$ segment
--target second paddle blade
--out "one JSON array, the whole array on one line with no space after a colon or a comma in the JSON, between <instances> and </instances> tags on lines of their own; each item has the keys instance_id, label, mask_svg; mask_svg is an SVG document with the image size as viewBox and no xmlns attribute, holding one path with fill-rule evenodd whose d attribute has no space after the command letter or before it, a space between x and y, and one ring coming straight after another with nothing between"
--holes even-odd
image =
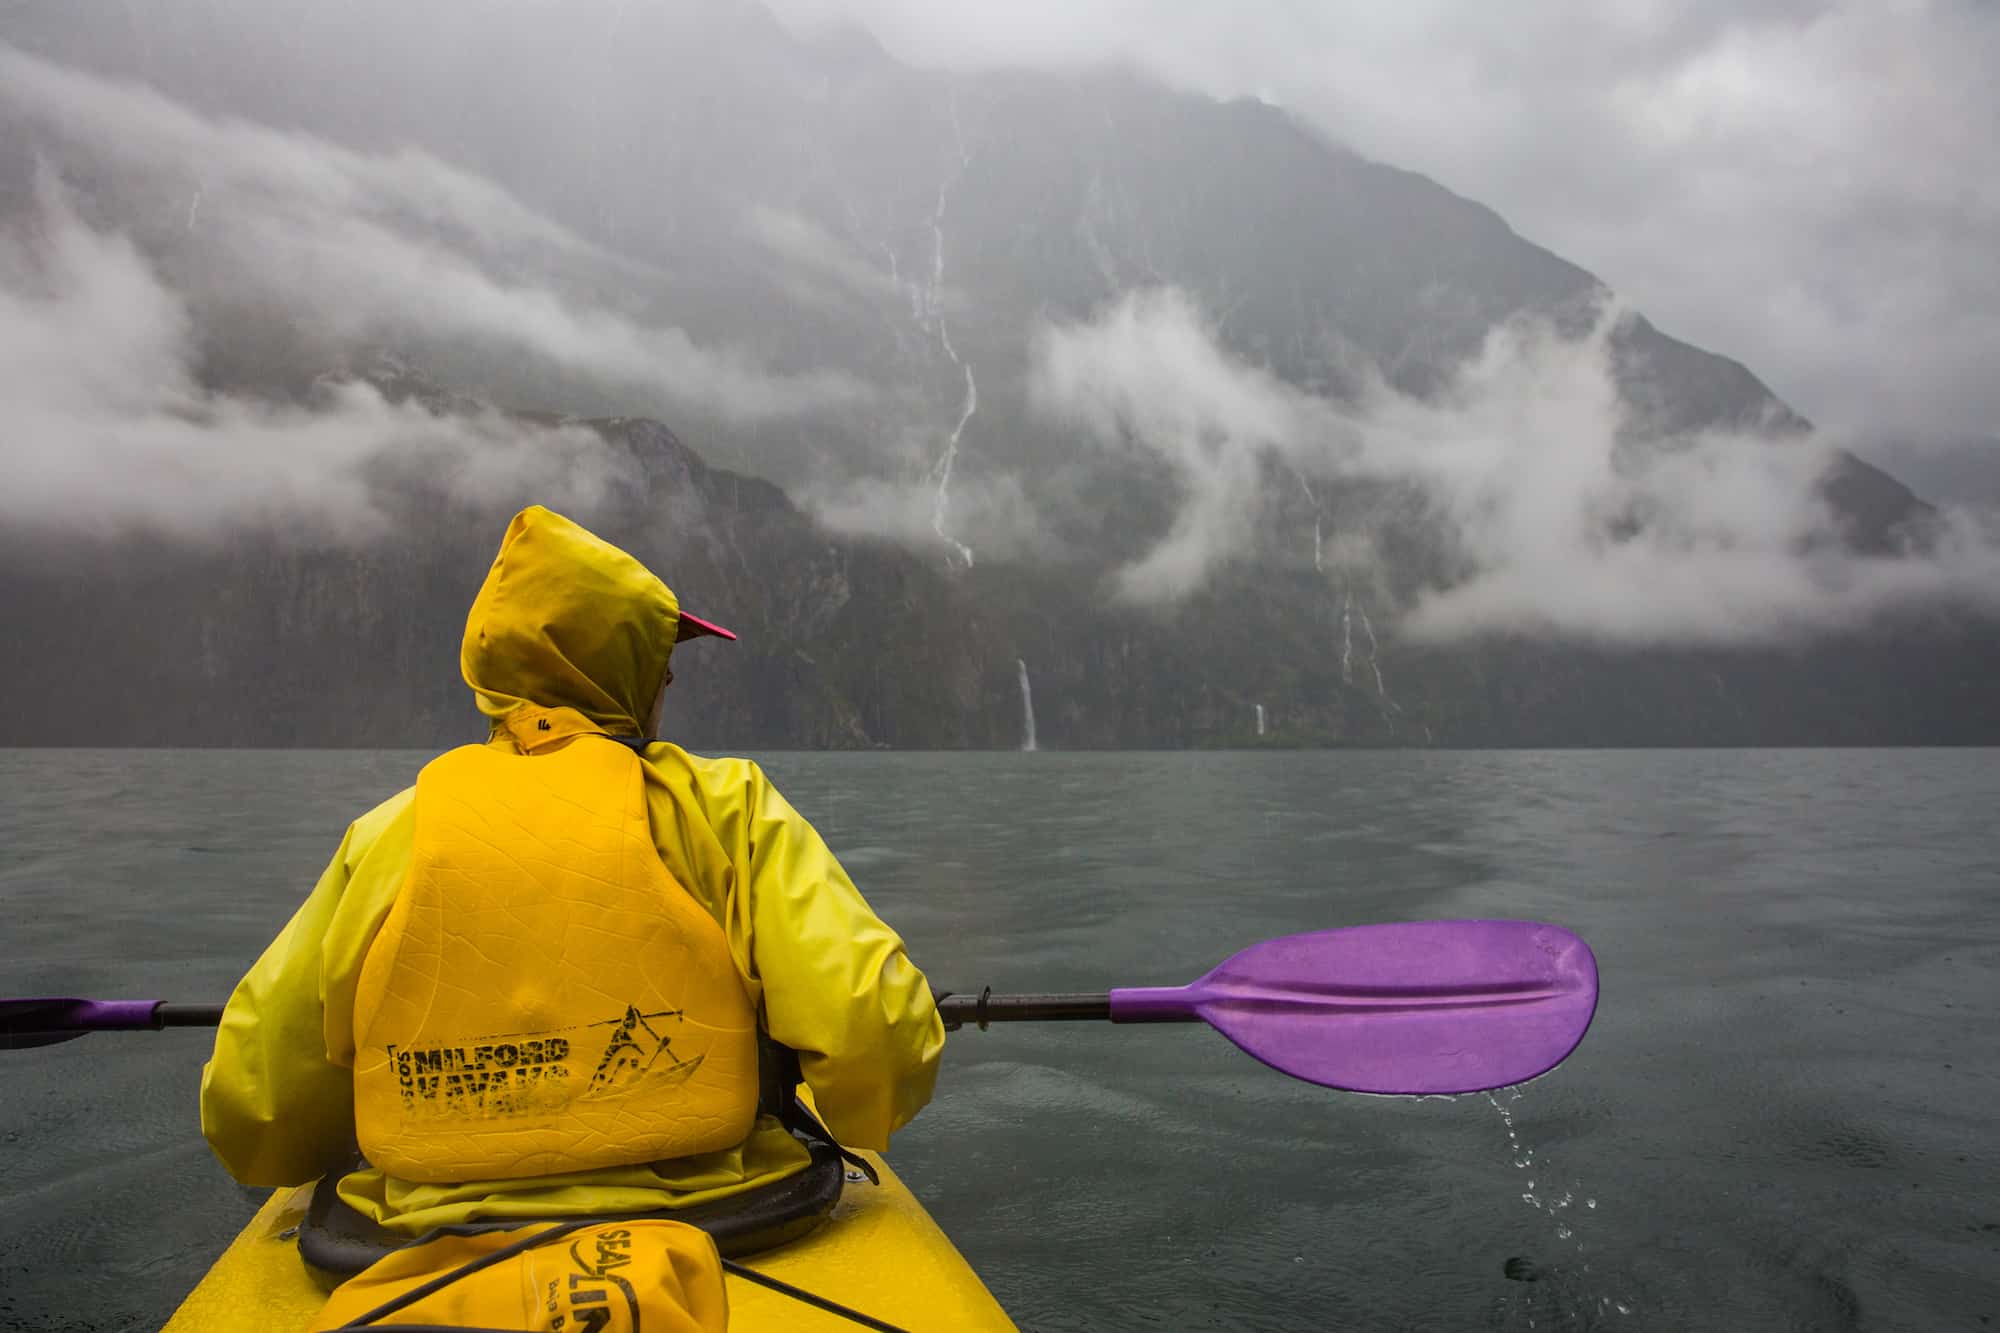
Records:
<instances>
[{"instance_id":1,"label":"second paddle blade","mask_svg":"<svg viewBox=\"0 0 2000 1333\"><path fill-rule=\"evenodd\" d=\"M1548 1071L1573 1052L1590 1025L1597 998L1597 965L1586 943L1565 929L1540 923L1512 921L1445 921L1350 927L1275 939L1249 947L1187 987L1112 991L1113 1021L1142 1021L1181 1015L1199 1016L1257 1059L1291 1076L1333 1088L1366 1093L1417 1095L1473 1092L1519 1083Z\"/></svg>"},{"instance_id":2,"label":"second paddle blade","mask_svg":"<svg viewBox=\"0 0 2000 1333\"><path fill-rule=\"evenodd\" d=\"M95 1031L130 1030L157 1027L154 1016L161 1006L159 1001L105 1001L66 997L0 998L0 1049L25 1049L69 1041Z\"/></svg>"}]
</instances>

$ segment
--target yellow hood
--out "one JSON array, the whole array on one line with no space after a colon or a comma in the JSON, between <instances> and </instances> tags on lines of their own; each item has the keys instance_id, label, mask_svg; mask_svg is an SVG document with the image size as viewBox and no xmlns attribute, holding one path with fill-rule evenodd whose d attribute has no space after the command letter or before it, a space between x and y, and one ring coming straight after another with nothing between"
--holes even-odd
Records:
<instances>
[{"instance_id":1,"label":"yellow hood","mask_svg":"<svg viewBox=\"0 0 2000 1333\"><path fill-rule=\"evenodd\" d=\"M461 651L461 670L483 713L499 722L520 708L573 708L613 734L640 735L662 683L680 624L677 596L635 558L568 519L538 505L515 515L469 614Z\"/></svg>"}]
</instances>

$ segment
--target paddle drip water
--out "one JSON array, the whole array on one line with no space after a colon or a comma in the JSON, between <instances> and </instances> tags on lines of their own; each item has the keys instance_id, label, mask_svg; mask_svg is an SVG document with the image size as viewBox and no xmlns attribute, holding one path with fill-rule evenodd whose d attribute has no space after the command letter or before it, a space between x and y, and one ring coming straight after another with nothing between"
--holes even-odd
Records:
<instances>
[{"instance_id":1,"label":"paddle drip water","mask_svg":"<svg viewBox=\"0 0 2000 1333\"><path fill-rule=\"evenodd\" d=\"M1551 1260L1547 1251L1506 1259L1502 1274L1511 1281L1536 1284L1523 1293L1517 1287L1498 1302L1503 1316L1522 1316L1527 1327L1584 1330L1613 1327L1613 1321L1634 1312L1629 1300L1586 1292L1592 1267L1583 1257L1587 1246L1577 1233L1587 1215L1598 1210L1598 1199L1578 1194L1579 1182L1559 1189L1548 1177L1548 1163L1538 1163L1536 1150L1523 1142L1513 1110L1522 1098L1522 1088L1514 1087L1483 1094L1500 1116L1507 1133L1509 1162L1526 1176L1521 1201L1550 1220L1557 1250L1571 1252Z\"/></svg>"}]
</instances>

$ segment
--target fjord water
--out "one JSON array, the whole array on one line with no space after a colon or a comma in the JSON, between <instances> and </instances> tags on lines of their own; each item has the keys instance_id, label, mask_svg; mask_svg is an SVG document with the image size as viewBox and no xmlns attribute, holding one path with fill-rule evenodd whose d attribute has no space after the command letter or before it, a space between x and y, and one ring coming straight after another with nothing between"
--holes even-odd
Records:
<instances>
[{"instance_id":1,"label":"fjord water","mask_svg":"<svg viewBox=\"0 0 2000 1333\"><path fill-rule=\"evenodd\" d=\"M2000 833L2000 753L1967 750L1477 753L779 754L766 761L940 987L1068 990L1182 982L1261 937L1350 923L1467 916L1544 918L1577 930L1596 948L1604 985L1595 1028L1555 1074L1497 1098L1389 1099L1339 1095L1283 1079L1199 1028L1064 1025L954 1034L935 1101L891 1156L1025 1328L1977 1329L2000 1317ZM418 752L0 751L0 992L220 999L310 886L350 818L415 777ZM207 1157L195 1117L202 1033L104 1035L0 1059L0 1330L155 1327L255 1206Z\"/></svg>"}]
</instances>

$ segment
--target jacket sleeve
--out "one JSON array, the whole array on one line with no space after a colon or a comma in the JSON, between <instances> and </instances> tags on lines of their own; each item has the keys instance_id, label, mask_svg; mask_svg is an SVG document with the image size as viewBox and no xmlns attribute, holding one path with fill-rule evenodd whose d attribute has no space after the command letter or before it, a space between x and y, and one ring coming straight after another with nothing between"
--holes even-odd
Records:
<instances>
[{"instance_id":1,"label":"jacket sleeve","mask_svg":"<svg viewBox=\"0 0 2000 1333\"><path fill-rule=\"evenodd\" d=\"M219 1026L213 1056L204 1069L201 1094L202 1131L222 1164L241 1184L273 1187L302 1183L324 1172L353 1137L351 1072L326 1059L320 977L321 943L346 886L351 829L310 895L232 993Z\"/></svg>"},{"instance_id":2,"label":"jacket sleeve","mask_svg":"<svg viewBox=\"0 0 2000 1333\"><path fill-rule=\"evenodd\" d=\"M361 959L387 911L398 883L397 858L407 859L410 795L405 791L351 826L312 892L234 990L219 1024L213 1056L204 1069L201 1090L202 1129L215 1154L232 1176L246 1185L274 1187L307 1182L340 1165L354 1145L352 1074L352 994Z\"/></svg>"},{"instance_id":3,"label":"jacket sleeve","mask_svg":"<svg viewBox=\"0 0 2000 1333\"><path fill-rule=\"evenodd\" d=\"M770 1036L797 1051L817 1109L830 1131L845 1145L878 1150L931 1099L945 1035L925 976L909 961L902 939L876 916L815 829L790 806L755 765L748 765L745 858L737 891L747 897L751 946Z\"/></svg>"}]
</instances>

